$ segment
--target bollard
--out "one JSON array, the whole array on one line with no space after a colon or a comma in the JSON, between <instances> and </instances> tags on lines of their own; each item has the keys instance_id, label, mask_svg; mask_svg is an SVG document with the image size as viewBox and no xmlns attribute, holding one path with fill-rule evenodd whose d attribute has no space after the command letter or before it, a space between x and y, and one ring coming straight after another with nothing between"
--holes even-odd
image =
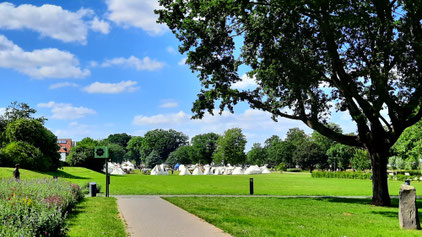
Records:
<instances>
[{"instance_id":1,"label":"bollard","mask_svg":"<svg viewBox=\"0 0 422 237\"><path fill-rule=\"evenodd\" d=\"M250 195L253 195L254 193L254 189L253 178L250 178Z\"/></svg>"},{"instance_id":2,"label":"bollard","mask_svg":"<svg viewBox=\"0 0 422 237\"><path fill-rule=\"evenodd\" d=\"M90 182L89 185L89 189L90 197L96 197L97 190L96 185L96 183L94 182Z\"/></svg>"},{"instance_id":3,"label":"bollard","mask_svg":"<svg viewBox=\"0 0 422 237\"><path fill-rule=\"evenodd\" d=\"M405 182L406 185L410 185L410 180L408 179L406 179Z\"/></svg>"}]
</instances>

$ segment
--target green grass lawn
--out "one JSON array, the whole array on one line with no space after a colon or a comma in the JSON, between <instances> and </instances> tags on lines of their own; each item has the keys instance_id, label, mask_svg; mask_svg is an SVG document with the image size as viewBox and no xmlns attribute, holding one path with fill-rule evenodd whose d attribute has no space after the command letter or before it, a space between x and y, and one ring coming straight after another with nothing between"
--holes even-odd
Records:
<instances>
[{"instance_id":1,"label":"green grass lawn","mask_svg":"<svg viewBox=\"0 0 422 237\"><path fill-rule=\"evenodd\" d=\"M80 203L76 207L68 217L67 222L70 230L67 234L71 237L75 236L86 237L95 237L102 236L125 237L126 235L125 228L122 221L118 215L117 203L115 198L95 197L97 198L86 198Z\"/></svg>"},{"instance_id":2,"label":"green grass lawn","mask_svg":"<svg viewBox=\"0 0 422 237\"><path fill-rule=\"evenodd\" d=\"M412 230L403 230L399 229L397 199L393 200L394 207L378 207L370 205L370 200L343 199L333 198L328 199L322 198L307 199L303 198L249 198L243 197L237 198L225 197L221 198L203 197L170 197L165 199L200 217L234 236L345 236L349 237L354 236L422 236L422 231ZM422 202L418 202L420 211L422 207Z\"/></svg>"},{"instance_id":3,"label":"green grass lawn","mask_svg":"<svg viewBox=\"0 0 422 237\"><path fill-rule=\"evenodd\" d=\"M263 175L217 176L180 176L176 175L162 176L157 176L143 175L137 173L121 176L111 176L110 195L139 194L224 194L245 195L249 194L249 178L253 176L255 187L255 194L260 195L303 195L342 196L372 196L371 184L371 180L360 180L325 178L312 178L309 173L294 173L280 174L276 173ZM81 185L92 181L96 182L102 186L102 192L105 192L105 175L88 169L76 167L67 167L56 172L41 173L25 170L21 170L21 178L38 178L56 176L67 179L71 182ZM399 187L402 183L401 181L389 181L389 189L391 195L398 195ZM5 177L12 177L13 168L0 168L0 178ZM422 182L415 181L411 183L418 190L422 190Z\"/></svg>"}]
</instances>

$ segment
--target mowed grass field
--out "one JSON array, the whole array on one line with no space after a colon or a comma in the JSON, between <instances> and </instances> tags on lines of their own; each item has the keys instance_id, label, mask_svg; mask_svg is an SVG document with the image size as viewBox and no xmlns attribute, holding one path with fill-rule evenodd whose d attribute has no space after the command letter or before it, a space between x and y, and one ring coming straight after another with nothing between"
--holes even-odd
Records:
<instances>
[{"instance_id":1,"label":"mowed grass field","mask_svg":"<svg viewBox=\"0 0 422 237\"><path fill-rule=\"evenodd\" d=\"M256 195L305 195L328 196L372 196L372 185L370 180L333 179L329 178L312 178L309 173L277 173L260 175L218 176L180 176L176 175L160 176L142 175L137 172L136 173L122 176L111 176L110 195L137 195L160 194L207 194L230 195L249 195L249 178L254 178L254 187ZM77 167L64 167L64 169L56 172L48 172L44 173L25 170L21 170L21 179L34 178L39 178L57 176L65 179L73 183L81 185L91 182L96 182L102 186L102 192L105 192L105 175L88 169ZM399 188L402 183L401 181L389 181L389 187L390 195L398 195ZM0 178L7 178L12 177L13 168L0 168ZM411 183L418 190L422 190L422 182L416 181Z\"/></svg>"},{"instance_id":2,"label":"mowed grass field","mask_svg":"<svg viewBox=\"0 0 422 237\"><path fill-rule=\"evenodd\" d=\"M249 236L253 237L266 236L329 236L346 237L377 236L422 236L422 230L400 230L398 216L398 200L393 198L393 207L378 207L370 205L370 200L331 198L277 198L217 197L166 197L165 199L227 232L234 236ZM422 207L422 202L418 201L419 211Z\"/></svg>"}]
</instances>

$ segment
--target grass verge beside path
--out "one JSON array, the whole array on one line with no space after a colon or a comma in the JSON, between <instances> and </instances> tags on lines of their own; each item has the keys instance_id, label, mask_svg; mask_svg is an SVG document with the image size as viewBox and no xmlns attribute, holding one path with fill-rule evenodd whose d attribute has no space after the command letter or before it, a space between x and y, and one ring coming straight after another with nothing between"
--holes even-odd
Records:
<instances>
[{"instance_id":1,"label":"grass verge beside path","mask_svg":"<svg viewBox=\"0 0 422 237\"><path fill-rule=\"evenodd\" d=\"M283 195L340 196L372 196L372 185L370 180L337 179L333 178L312 178L309 173L278 173L258 175L242 175L234 176L230 175L210 176L180 176L176 175L160 176L142 175L137 173L121 176L111 176L110 195L132 195L167 194L205 194L228 195L249 195L249 178L254 177L254 190L256 195ZM96 182L102 186L102 192L105 192L105 175L88 169L77 167L64 167L64 169L56 172L48 172L42 173L25 170L21 170L21 179L49 177L57 176L61 179L65 179L73 183L81 185L91 182ZM389 180L389 187L390 195L398 195L400 185L404 182ZM0 178L5 177L12 177L13 168L0 168ZM412 181L412 185L418 190L418 195L422 195L422 182L416 181Z\"/></svg>"},{"instance_id":2,"label":"grass verge beside path","mask_svg":"<svg viewBox=\"0 0 422 237\"><path fill-rule=\"evenodd\" d=\"M165 199L229 233L234 236L349 236L422 236L422 231L414 230L403 230L399 229L397 199L393 199L394 207L378 207L369 205L370 200L344 199L331 198L327 199L320 198L310 199L297 198L293 199L277 198L241 198L179 197L166 197ZM419 211L422 207L422 202L418 202Z\"/></svg>"},{"instance_id":3,"label":"grass verge beside path","mask_svg":"<svg viewBox=\"0 0 422 237\"><path fill-rule=\"evenodd\" d=\"M94 198L86 198L80 203L76 207L70 214L67 219L67 222L70 229L68 236L92 237L105 236L122 237L126 236L125 228L122 221L118 215L117 203L115 198L96 197Z\"/></svg>"}]
</instances>

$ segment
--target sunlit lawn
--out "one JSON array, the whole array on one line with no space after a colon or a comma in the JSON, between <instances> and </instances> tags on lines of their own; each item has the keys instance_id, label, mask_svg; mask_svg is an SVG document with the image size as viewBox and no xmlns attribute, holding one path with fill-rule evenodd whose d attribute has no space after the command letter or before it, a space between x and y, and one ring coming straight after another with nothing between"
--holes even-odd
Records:
<instances>
[{"instance_id":1,"label":"sunlit lawn","mask_svg":"<svg viewBox=\"0 0 422 237\"><path fill-rule=\"evenodd\" d=\"M97 197L95 198L86 198L80 203L79 203L68 217L67 222L69 229L68 236L73 237L90 237L105 236L122 237L126 236L126 233L124 225L118 214L116 199L114 198Z\"/></svg>"},{"instance_id":2,"label":"sunlit lawn","mask_svg":"<svg viewBox=\"0 0 422 237\"><path fill-rule=\"evenodd\" d=\"M208 222L235 236L339 236L359 236L422 236L422 230L400 230L398 216L397 199L393 199L394 207L378 207L370 205L370 200L355 199L321 198L308 199L304 198L250 198L242 197L238 198L228 197L169 197L165 199L202 218ZM422 207L422 202L418 202L419 211Z\"/></svg>"},{"instance_id":3,"label":"sunlit lawn","mask_svg":"<svg viewBox=\"0 0 422 237\"><path fill-rule=\"evenodd\" d=\"M370 180L335 179L323 178L312 178L308 173L294 173L282 174L276 173L263 175L215 176L180 176L176 175L162 176L158 176L142 175L138 173L121 176L111 176L110 194L115 195L144 194L222 194L245 195L249 194L249 178L254 178L255 190L255 194L260 195L307 195L330 196L370 196L372 193ZM92 181L96 182L102 186L102 193L105 189L105 175L88 169L76 167L65 167L64 169L51 173L42 173L25 170L21 170L21 178L35 178L57 176L81 185ZM391 195L398 195L399 187L403 182L398 181L389 181L389 189ZM0 177L12 177L13 168L0 168ZM422 182L412 182L412 184L418 190L422 190Z\"/></svg>"}]
</instances>

